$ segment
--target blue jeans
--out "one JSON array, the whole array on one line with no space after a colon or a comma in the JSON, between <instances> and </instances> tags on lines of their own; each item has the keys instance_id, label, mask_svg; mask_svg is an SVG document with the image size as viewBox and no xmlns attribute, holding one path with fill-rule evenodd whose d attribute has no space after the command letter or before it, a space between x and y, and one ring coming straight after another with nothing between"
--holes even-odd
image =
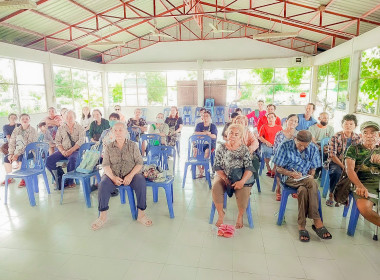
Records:
<instances>
[{"instance_id":1,"label":"blue jeans","mask_svg":"<svg viewBox=\"0 0 380 280\"><path fill-rule=\"evenodd\" d=\"M271 158L273 154L273 149L272 147L268 147L267 145L263 143L261 146L262 154L265 159Z\"/></svg>"},{"instance_id":2,"label":"blue jeans","mask_svg":"<svg viewBox=\"0 0 380 280\"><path fill-rule=\"evenodd\" d=\"M329 171L330 187L330 191L331 193L334 191L335 187L339 180L341 176L342 172L342 168L338 165L333 162L330 162L329 167Z\"/></svg>"},{"instance_id":3,"label":"blue jeans","mask_svg":"<svg viewBox=\"0 0 380 280\"><path fill-rule=\"evenodd\" d=\"M76 162L78 154L78 151L73 152L69 157L66 157L61 154L61 152L57 151L48 157L46 163L46 167L52 174L53 177L54 175L52 171L57 169L56 165L58 161L64 160L68 160L67 167L67 172L74 171L76 167ZM68 184L72 184L73 180L69 179L71 180L67 180ZM57 178L54 179L57 181Z\"/></svg>"}]
</instances>

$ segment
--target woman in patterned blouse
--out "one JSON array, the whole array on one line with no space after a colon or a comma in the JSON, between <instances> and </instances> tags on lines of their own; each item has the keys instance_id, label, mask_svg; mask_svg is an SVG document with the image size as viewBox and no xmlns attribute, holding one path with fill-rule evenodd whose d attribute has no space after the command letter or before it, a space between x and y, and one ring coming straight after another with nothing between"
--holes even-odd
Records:
<instances>
[{"instance_id":1,"label":"woman in patterned blouse","mask_svg":"<svg viewBox=\"0 0 380 280\"><path fill-rule=\"evenodd\" d=\"M127 127L132 127L132 129L140 129L140 130L143 134L146 130L147 132L147 124L146 122L141 116L142 113L140 108L136 108L134 112L134 117L129 119L127 125Z\"/></svg>"},{"instance_id":2,"label":"woman in patterned blouse","mask_svg":"<svg viewBox=\"0 0 380 280\"><path fill-rule=\"evenodd\" d=\"M212 188L212 195L214 203L218 213L218 219L216 225L219 227L223 222L225 214L223 208L224 192L232 189L235 193L237 203L239 211L236 224L236 228L243 228L243 215L247 208L251 189L251 185L246 185L246 183L252 176L254 172L250 153L246 145L243 144L244 129L241 125L231 124L227 131L227 142L220 145L216 151L214 168L216 173ZM243 169L244 172L240 180L231 183L231 181L233 174L238 169Z\"/></svg>"},{"instance_id":3,"label":"woman in patterned blouse","mask_svg":"<svg viewBox=\"0 0 380 280\"><path fill-rule=\"evenodd\" d=\"M4 164L5 170L7 174L12 172L12 163L16 162L20 163L22 161L24 152L26 147L29 143L36 142L38 137L36 129L30 125L30 116L27 114L21 114L20 119L21 125L15 128L12 133L9 142L8 154L4 158ZM21 180L18 187L25 187L25 180ZM14 179L9 179L7 183L12 183ZM5 184L5 180L2 184L3 185Z\"/></svg>"}]
</instances>

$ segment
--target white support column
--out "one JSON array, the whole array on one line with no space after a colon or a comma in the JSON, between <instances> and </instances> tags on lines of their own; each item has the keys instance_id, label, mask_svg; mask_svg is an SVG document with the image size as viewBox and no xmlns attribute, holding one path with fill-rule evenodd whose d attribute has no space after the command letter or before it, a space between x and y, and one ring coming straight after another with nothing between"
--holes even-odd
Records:
<instances>
[{"instance_id":1,"label":"white support column","mask_svg":"<svg viewBox=\"0 0 380 280\"><path fill-rule=\"evenodd\" d=\"M359 91L360 66L361 56L361 51L356 51L351 54L350 61L349 79L348 92L348 113L354 113L356 110L357 103Z\"/></svg>"},{"instance_id":2,"label":"white support column","mask_svg":"<svg viewBox=\"0 0 380 280\"><path fill-rule=\"evenodd\" d=\"M54 84L54 79L53 66L50 57L50 53L47 61L44 65L44 74L45 86L46 96L47 108L52 107L56 107L55 93Z\"/></svg>"},{"instance_id":3,"label":"white support column","mask_svg":"<svg viewBox=\"0 0 380 280\"><path fill-rule=\"evenodd\" d=\"M312 69L311 86L311 91L310 102L316 104L318 91L318 66L313 66Z\"/></svg>"},{"instance_id":4,"label":"white support column","mask_svg":"<svg viewBox=\"0 0 380 280\"><path fill-rule=\"evenodd\" d=\"M199 107L203 107L204 105L204 81L203 64L203 60L197 60L198 67L197 74L197 79L198 95L197 106Z\"/></svg>"},{"instance_id":5,"label":"white support column","mask_svg":"<svg viewBox=\"0 0 380 280\"><path fill-rule=\"evenodd\" d=\"M101 72L101 76L102 92L103 99L104 115L107 116L109 115L109 103L108 96L107 77L106 72Z\"/></svg>"}]
</instances>

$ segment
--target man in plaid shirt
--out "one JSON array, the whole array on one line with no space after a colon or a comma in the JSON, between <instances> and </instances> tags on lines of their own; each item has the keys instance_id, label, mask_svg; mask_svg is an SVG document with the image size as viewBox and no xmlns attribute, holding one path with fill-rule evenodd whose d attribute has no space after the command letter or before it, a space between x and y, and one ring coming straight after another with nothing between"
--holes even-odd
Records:
<instances>
[{"instance_id":1,"label":"man in plaid shirt","mask_svg":"<svg viewBox=\"0 0 380 280\"><path fill-rule=\"evenodd\" d=\"M319 206L318 195L318 187L317 183L314 179L315 169L321 166L320 153L318 147L312 142L312 136L310 132L302 129L297 135L295 139L283 142L279 147L273 159L274 164L276 164L278 173L285 176L284 181L287 186L297 189L298 197L298 217L299 239L302 242L308 242L310 238L309 234L305 227L307 217L314 220L314 224L312 227L319 237L323 239L331 239L332 236L324 226L318 211Z\"/></svg>"}]
</instances>

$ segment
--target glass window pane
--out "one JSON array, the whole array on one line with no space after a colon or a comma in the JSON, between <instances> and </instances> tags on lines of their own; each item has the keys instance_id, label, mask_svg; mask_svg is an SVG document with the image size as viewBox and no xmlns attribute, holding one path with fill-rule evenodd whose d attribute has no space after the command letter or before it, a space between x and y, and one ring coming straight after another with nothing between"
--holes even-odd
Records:
<instances>
[{"instance_id":1,"label":"glass window pane","mask_svg":"<svg viewBox=\"0 0 380 280\"><path fill-rule=\"evenodd\" d=\"M68 68L53 66L54 78L54 83L56 86L63 87L70 87L72 86L71 81L71 73L70 68Z\"/></svg>"},{"instance_id":2,"label":"glass window pane","mask_svg":"<svg viewBox=\"0 0 380 280\"><path fill-rule=\"evenodd\" d=\"M15 60L16 68L17 80L18 84L39 85L44 85L44 77L43 64L39 63L21 61Z\"/></svg>"},{"instance_id":3,"label":"glass window pane","mask_svg":"<svg viewBox=\"0 0 380 280\"><path fill-rule=\"evenodd\" d=\"M113 88L109 88L108 90L109 100L109 104L117 104L121 105L125 104L124 98L123 89L121 84L115 84L117 85Z\"/></svg>"},{"instance_id":4,"label":"glass window pane","mask_svg":"<svg viewBox=\"0 0 380 280\"><path fill-rule=\"evenodd\" d=\"M99 72L94 72L88 71L88 86L94 88L100 88L102 87L101 78L101 73Z\"/></svg>"},{"instance_id":5,"label":"glass window pane","mask_svg":"<svg viewBox=\"0 0 380 280\"><path fill-rule=\"evenodd\" d=\"M204 80L227 80L227 85L236 85L236 70L206 70L208 71L204 71Z\"/></svg>"},{"instance_id":6,"label":"glass window pane","mask_svg":"<svg viewBox=\"0 0 380 280\"><path fill-rule=\"evenodd\" d=\"M87 74L85 70L72 69L72 78L73 88L84 88L88 87L87 80Z\"/></svg>"},{"instance_id":7,"label":"glass window pane","mask_svg":"<svg viewBox=\"0 0 380 280\"><path fill-rule=\"evenodd\" d=\"M20 100L21 112L24 113L38 113L45 112L47 111L46 100L45 87L43 86L27 86L19 85L18 88Z\"/></svg>"},{"instance_id":8,"label":"glass window pane","mask_svg":"<svg viewBox=\"0 0 380 280\"><path fill-rule=\"evenodd\" d=\"M284 84L274 85L274 101L273 101L275 105L305 105L307 104L309 100L310 90L310 85L308 84L303 84L298 87L293 87L289 85Z\"/></svg>"},{"instance_id":9,"label":"glass window pane","mask_svg":"<svg viewBox=\"0 0 380 280\"><path fill-rule=\"evenodd\" d=\"M10 84L14 83L14 78L13 61L9 59L0 58L0 84Z\"/></svg>"},{"instance_id":10,"label":"glass window pane","mask_svg":"<svg viewBox=\"0 0 380 280\"><path fill-rule=\"evenodd\" d=\"M104 106L103 104L103 100L102 89L100 88L89 88L89 106L92 108L99 108Z\"/></svg>"},{"instance_id":11,"label":"glass window pane","mask_svg":"<svg viewBox=\"0 0 380 280\"><path fill-rule=\"evenodd\" d=\"M374 77L380 78L380 47L375 47L373 48L372 48L362 52L361 67L361 78L376 78Z\"/></svg>"},{"instance_id":12,"label":"glass window pane","mask_svg":"<svg viewBox=\"0 0 380 280\"><path fill-rule=\"evenodd\" d=\"M347 107L348 93L348 82L341 82L340 81L339 86L337 101L337 109L339 110L346 111Z\"/></svg>"},{"instance_id":13,"label":"glass window pane","mask_svg":"<svg viewBox=\"0 0 380 280\"><path fill-rule=\"evenodd\" d=\"M6 116L11 113L18 113L18 108L17 101L14 94L14 87L13 85L5 84L0 84L0 115L1 117Z\"/></svg>"},{"instance_id":14,"label":"glass window pane","mask_svg":"<svg viewBox=\"0 0 380 280\"><path fill-rule=\"evenodd\" d=\"M237 72L237 80L239 85L239 83L243 86L244 84L244 86L248 84L259 84L261 83L261 79L259 75L253 70L255 69L238 69Z\"/></svg>"},{"instance_id":15,"label":"glass window pane","mask_svg":"<svg viewBox=\"0 0 380 280\"><path fill-rule=\"evenodd\" d=\"M277 83L282 84L280 83L284 84L288 83L288 79L287 75L288 73L288 69L286 68L275 68L274 82Z\"/></svg>"},{"instance_id":16,"label":"glass window pane","mask_svg":"<svg viewBox=\"0 0 380 280\"><path fill-rule=\"evenodd\" d=\"M147 88L147 92L148 104L150 105L157 106L161 106L164 104L166 104L167 94L167 88L165 87L149 87ZM139 91L139 96L140 94L140 89Z\"/></svg>"},{"instance_id":17,"label":"glass window pane","mask_svg":"<svg viewBox=\"0 0 380 280\"><path fill-rule=\"evenodd\" d=\"M107 74L107 78L108 86L113 87L115 87L117 83L118 84L123 85L127 75L126 73L113 73L111 72Z\"/></svg>"},{"instance_id":18,"label":"glass window pane","mask_svg":"<svg viewBox=\"0 0 380 280\"><path fill-rule=\"evenodd\" d=\"M168 93L167 104L165 104L163 105L170 106L177 106L177 87L168 87Z\"/></svg>"},{"instance_id":19,"label":"glass window pane","mask_svg":"<svg viewBox=\"0 0 380 280\"><path fill-rule=\"evenodd\" d=\"M341 59L340 62L340 80L348 80L349 74L350 57L346 57L348 58Z\"/></svg>"},{"instance_id":20,"label":"glass window pane","mask_svg":"<svg viewBox=\"0 0 380 280\"><path fill-rule=\"evenodd\" d=\"M62 108L74 109L73 102L73 89L69 87L68 88L60 87L55 87L56 105L58 110L60 110Z\"/></svg>"},{"instance_id":21,"label":"glass window pane","mask_svg":"<svg viewBox=\"0 0 380 280\"><path fill-rule=\"evenodd\" d=\"M378 101L380 94L380 80L378 79L361 79L360 82L358 101L358 106L357 111L365 113L374 114L378 111L377 107L378 105Z\"/></svg>"},{"instance_id":22,"label":"glass window pane","mask_svg":"<svg viewBox=\"0 0 380 280\"><path fill-rule=\"evenodd\" d=\"M252 99L251 99L253 104L256 104L258 100L263 100L266 104L273 103L273 86L271 85L255 85L252 90L253 90L252 95Z\"/></svg>"},{"instance_id":23,"label":"glass window pane","mask_svg":"<svg viewBox=\"0 0 380 280\"><path fill-rule=\"evenodd\" d=\"M179 70L177 71L168 71L167 74L167 86L175 86L177 85L177 81L196 81L197 79L197 71L189 71Z\"/></svg>"},{"instance_id":24,"label":"glass window pane","mask_svg":"<svg viewBox=\"0 0 380 280\"><path fill-rule=\"evenodd\" d=\"M137 94L133 95L126 95L126 106L138 106L137 95Z\"/></svg>"},{"instance_id":25,"label":"glass window pane","mask_svg":"<svg viewBox=\"0 0 380 280\"><path fill-rule=\"evenodd\" d=\"M322 65L318 67L318 81L321 82L327 82L328 70L328 64L324 64L326 65Z\"/></svg>"},{"instance_id":26,"label":"glass window pane","mask_svg":"<svg viewBox=\"0 0 380 280\"><path fill-rule=\"evenodd\" d=\"M338 60L333 62L332 62L328 64L329 73L328 75L328 79L329 83L332 82L337 81L339 80L340 66L340 61Z\"/></svg>"},{"instance_id":27,"label":"glass window pane","mask_svg":"<svg viewBox=\"0 0 380 280\"><path fill-rule=\"evenodd\" d=\"M269 84L273 83L274 77L274 68L257 68L259 69L254 69L252 70L255 76L256 75L258 77L260 85L261 84ZM256 79L255 77L254 79Z\"/></svg>"}]
</instances>

